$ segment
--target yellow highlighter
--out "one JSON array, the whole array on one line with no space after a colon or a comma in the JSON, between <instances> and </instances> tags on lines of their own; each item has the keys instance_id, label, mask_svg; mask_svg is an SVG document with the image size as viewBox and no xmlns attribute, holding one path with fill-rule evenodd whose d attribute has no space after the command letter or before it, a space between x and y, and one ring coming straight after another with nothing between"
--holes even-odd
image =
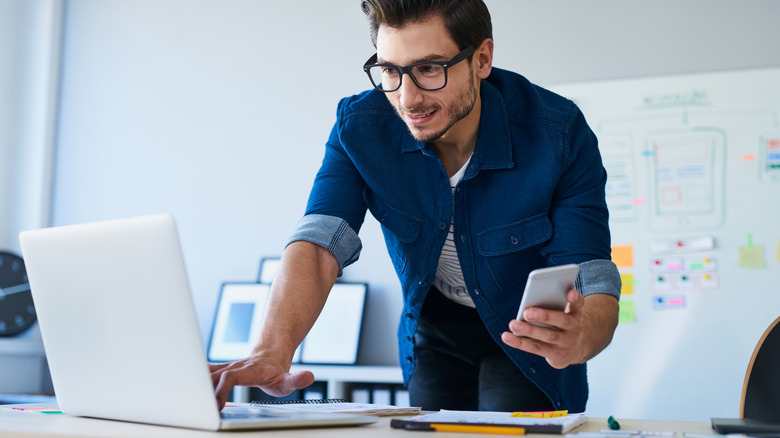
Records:
<instances>
[{"instance_id":1,"label":"yellow highlighter","mask_svg":"<svg viewBox=\"0 0 780 438\"><path fill-rule=\"evenodd\" d=\"M562 417L568 415L568 410L557 410L555 411L538 411L518 412L514 412L509 416L514 417L539 418L549 418Z\"/></svg>"},{"instance_id":2,"label":"yellow highlighter","mask_svg":"<svg viewBox=\"0 0 780 438\"><path fill-rule=\"evenodd\" d=\"M517 435L525 435L525 429L521 427L507 426L493 426L479 425L457 424L435 423L430 423L429 425L430 430L445 432L456 432L479 433L494 434Z\"/></svg>"}]
</instances>

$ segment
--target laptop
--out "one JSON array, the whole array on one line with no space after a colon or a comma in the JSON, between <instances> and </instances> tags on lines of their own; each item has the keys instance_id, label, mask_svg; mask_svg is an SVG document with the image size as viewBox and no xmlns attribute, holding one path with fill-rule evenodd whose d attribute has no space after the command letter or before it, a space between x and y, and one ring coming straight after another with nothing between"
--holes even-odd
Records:
<instances>
[{"instance_id":1,"label":"laptop","mask_svg":"<svg viewBox=\"0 0 780 438\"><path fill-rule=\"evenodd\" d=\"M201 338L175 223L170 215L162 214L109 221L25 231L20 234L21 246L58 406L65 414L79 416L207 430L286 428L367 424L377 422L377 417L352 414L294 412L270 407L228 406L219 412Z\"/></svg>"}]
</instances>

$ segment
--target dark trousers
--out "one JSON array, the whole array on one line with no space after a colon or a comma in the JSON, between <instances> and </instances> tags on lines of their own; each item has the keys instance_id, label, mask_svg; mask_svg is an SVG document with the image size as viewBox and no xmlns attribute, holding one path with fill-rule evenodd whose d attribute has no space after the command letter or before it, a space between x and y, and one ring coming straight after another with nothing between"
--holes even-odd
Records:
<instances>
[{"instance_id":1,"label":"dark trousers","mask_svg":"<svg viewBox=\"0 0 780 438\"><path fill-rule=\"evenodd\" d=\"M553 410L552 404L545 394L538 389L507 356L489 335L475 309L452 302L434 288L429 292L423 307L415 339L415 368L408 384L411 406L419 406L424 410L452 409L457 410L516 411Z\"/></svg>"}]
</instances>

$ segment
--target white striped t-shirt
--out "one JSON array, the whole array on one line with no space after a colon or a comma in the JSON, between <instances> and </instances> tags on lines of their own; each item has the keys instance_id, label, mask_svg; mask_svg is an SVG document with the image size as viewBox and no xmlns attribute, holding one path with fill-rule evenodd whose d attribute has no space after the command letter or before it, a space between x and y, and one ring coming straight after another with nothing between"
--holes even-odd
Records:
<instances>
[{"instance_id":1,"label":"white striped t-shirt","mask_svg":"<svg viewBox=\"0 0 780 438\"><path fill-rule=\"evenodd\" d=\"M448 234L440 256L434 283L435 287L445 296L451 300L463 305L471 307L475 307L474 302L468 294L454 242L454 228L452 216ZM470 161L471 157L469 158L459 171L450 178L450 185L454 196L455 187L462 177Z\"/></svg>"}]
</instances>

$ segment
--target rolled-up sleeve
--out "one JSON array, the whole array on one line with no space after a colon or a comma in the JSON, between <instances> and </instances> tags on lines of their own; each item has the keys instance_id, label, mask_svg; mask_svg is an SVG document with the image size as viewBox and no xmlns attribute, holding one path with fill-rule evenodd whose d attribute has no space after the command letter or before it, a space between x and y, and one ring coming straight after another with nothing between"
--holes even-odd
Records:
<instances>
[{"instance_id":1,"label":"rolled-up sleeve","mask_svg":"<svg viewBox=\"0 0 780 438\"><path fill-rule=\"evenodd\" d=\"M338 217L319 214L307 214L298 223L295 230L288 240L287 245L296 241L307 241L323 247L335 256L339 265L339 276L341 276L344 268L358 259L362 247L362 243L356 231L352 229L346 221Z\"/></svg>"},{"instance_id":2,"label":"rolled-up sleeve","mask_svg":"<svg viewBox=\"0 0 780 438\"><path fill-rule=\"evenodd\" d=\"M597 259L578 264L580 268L579 274L575 283L574 288L581 292L585 296L597 293L611 295L619 300L622 283L620 275L616 266L612 261L603 259Z\"/></svg>"}]
</instances>

